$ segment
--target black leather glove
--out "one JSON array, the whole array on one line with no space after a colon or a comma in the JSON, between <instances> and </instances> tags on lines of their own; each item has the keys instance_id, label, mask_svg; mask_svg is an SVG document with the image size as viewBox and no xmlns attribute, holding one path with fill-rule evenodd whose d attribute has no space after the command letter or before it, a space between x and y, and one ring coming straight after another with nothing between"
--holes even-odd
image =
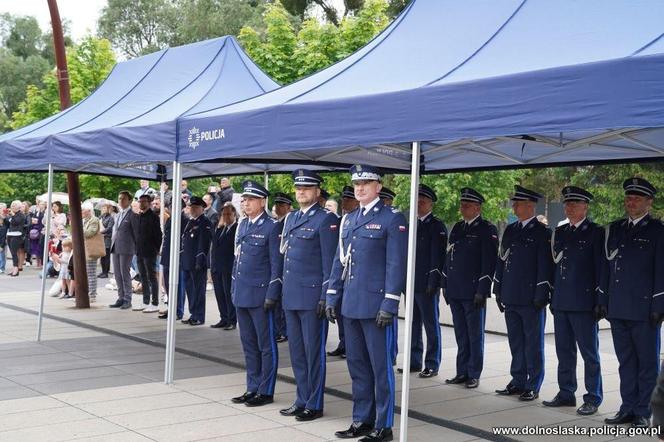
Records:
<instances>
[{"instance_id":1,"label":"black leather glove","mask_svg":"<svg viewBox=\"0 0 664 442\"><path fill-rule=\"evenodd\" d=\"M500 296L496 296L496 303L500 312L503 313L504 313L505 309L505 307Z\"/></svg>"},{"instance_id":2,"label":"black leather glove","mask_svg":"<svg viewBox=\"0 0 664 442\"><path fill-rule=\"evenodd\" d=\"M425 294L428 296L433 296L437 294L438 292L438 288L428 287L425 290Z\"/></svg>"},{"instance_id":3,"label":"black leather glove","mask_svg":"<svg viewBox=\"0 0 664 442\"><path fill-rule=\"evenodd\" d=\"M476 309L480 309L486 307L486 298L482 295L478 293L474 295L473 304Z\"/></svg>"},{"instance_id":4,"label":"black leather glove","mask_svg":"<svg viewBox=\"0 0 664 442\"><path fill-rule=\"evenodd\" d=\"M651 314L650 312L650 325L655 328L659 327L662 322L664 318L664 314L656 312L652 312Z\"/></svg>"},{"instance_id":5,"label":"black leather glove","mask_svg":"<svg viewBox=\"0 0 664 442\"><path fill-rule=\"evenodd\" d=\"M594 312L593 310L595 322L596 321L600 321L602 319L606 318L607 314L608 314L607 307L604 305L597 304L594 308Z\"/></svg>"},{"instance_id":6,"label":"black leather glove","mask_svg":"<svg viewBox=\"0 0 664 442\"><path fill-rule=\"evenodd\" d=\"M335 309L335 307L328 305L325 309L325 315L327 319L330 323L334 324L336 323L337 315Z\"/></svg>"},{"instance_id":7,"label":"black leather glove","mask_svg":"<svg viewBox=\"0 0 664 442\"><path fill-rule=\"evenodd\" d=\"M376 323L379 328L382 328L392 324L393 320L393 314L391 313L380 310L377 315L376 319Z\"/></svg>"},{"instance_id":8,"label":"black leather glove","mask_svg":"<svg viewBox=\"0 0 664 442\"><path fill-rule=\"evenodd\" d=\"M534 308L540 309L545 308L547 304L548 303L546 299L536 298L535 300L534 298L533 305L536 307Z\"/></svg>"},{"instance_id":9,"label":"black leather glove","mask_svg":"<svg viewBox=\"0 0 664 442\"><path fill-rule=\"evenodd\" d=\"M444 299L446 304L449 305L449 301L447 297L446 290L447 289L443 288L440 290L442 291L442 295Z\"/></svg>"},{"instance_id":10,"label":"black leather glove","mask_svg":"<svg viewBox=\"0 0 664 442\"><path fill-rule=\"evenodd\" d=\"M317 317L320 319L325 318L326 314L325 301L321 299L317 305Z\"/></svg>"},{"instance_id":11,"label":"black leather glove","mask_svg":"<svg viewBox=\"0 0 664 442\"><path fill-rule=\"evenodd\" d=\"M266 312L267 312L274 309L276 307L277 301L272 299L266 298L264 302L264 306L263 307Z\"/></svg>"}]
</instances>

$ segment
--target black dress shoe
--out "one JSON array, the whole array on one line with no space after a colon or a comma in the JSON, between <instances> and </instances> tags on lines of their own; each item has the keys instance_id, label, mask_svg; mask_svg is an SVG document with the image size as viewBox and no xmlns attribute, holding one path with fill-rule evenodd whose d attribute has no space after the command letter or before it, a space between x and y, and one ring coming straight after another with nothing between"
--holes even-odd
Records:
<instances>
[{"instance_id":1,"label":"black dress shoe","mask_svg":"<svg viewBox=\"0 0 664 442\"><path fill-rule=\"evenodd\" d=\"M167 312L165 313L160 313L158 316L159 319L166 319L168 318L168 314Z\"/></svg>"},{"instance_id":2,"label":"black dress shoe","mask_svg":"<svg viewBox=\"0 0 664 442\"><path fill-rule=\"evenodd\" d=\"M226 322L220 321L218 323L210 325L211 328L223 328L227 326Z\"/></svg>"},{"instance_id":3,"label":"black dress shoe","mask_svg":"<svg viewBox=\"0 0 664 442\"><path fill-rule=\"evenodd\" d=\"M106 279L108 278L108 274L102 273L96 276L100 279Z\"/></svg>"},{"instance_id":4,"label":"black dress shoe","mask_svg":"<svg viewBox=\"0 0 664 442\"><path fill-rule=\"evenodd\" d=\"M188 323L191 326L197 326L202 325L205 323L202 321L197 320L193 319L190 319Z\"/></svg>"},{"instance_id":5,"label":"black dress shoe","mask_svg":"<svg viewBox=\"0 0 664 442\"><path fill-rule=\"evenodd\" d=\"M292 406L286 409L282 409L278 412L284 416L295 416L305 411L305 408L299 407L295 406L297 405L292 405Z\"/></svg>"},{"instance_id":6,"label":"black dress shoe","mask_svg":"<svg viewBox=\"0 0 664 442\"><path fill-rule=\"evenodd\" d=\"M286 336L282 335L278 335L276 338L276 342L278 343L282 343L287 341L289 339Z\"/></svg>"},{"instance_id":7,"label":"black dress shoe","mask_svg":"<svg viewBox=\"0 0 664 442\"><path fill-rule=\"evenodd\" d=\"M361 442L384 441L393 441L393 434L391 428L384 428L382 429L375 429L366 436L358 440Z\"/></svg>"},{"instance_id":8,"label":"black dress shoe","mask_svg":"<svg viewBox=\"0 0 664 442\"><path fill-rule=\"evenodd\" d=\"M120 306L120 309L125 310L130 309L132 308L132 304L128 302L126 302L121 305L123 306Z\"/></svg>"},{"instance_id":9,"label":"black dress shoe","mask_svg":"<svg viewBox=\"0 0 664 442\"><path fill-rule=\"evenodd\" d=\"M236 329L236 324L229 324L224 327L224 330L232 330Z\"/></svg>"},{"instance_id":10,"label":"black dress shoe","mask_svg":"<svg viewBox=\"0 0 664 442\"><path fill-rule=\"evenodd\" d=\"M519 396L519 400L522 401L531 401L539 397L539 393L532 390L526 390Z\"/></svg>"},{"instance_id":11,"label":"black dress shoe","mask_svg":"<svg viewBox=\"0 0 664 442\"><path fill-rule=\"evenodd\" d=\"M123 303L123 301L122 300L118 300L114 303L109 305L110 308L118 308L122 307Z\"/></svg>"},{"instance_id":12,"label":"black dress shoe","mask_svg":"<svg viewBox=\"0 0 664 442\"><path fill-rule=\"evenodd\" d=\"M425 368L425 369L417 375L421 378L428 378L436 376L438 376L438 371L435 371L429 368Z\"/></svg>"},{"instance_id":13,"label":"black dress shoe","mask_svg":"<svg viewBox=\"0 0 664 442\"><path fill-rule=\"evenodd\" d=\"M466 380L465 385L466 388L471 389L477 388L479 385L479 379L474 378L470 378Z\"/></svg>"},{"instance_id":14,"label":"black dress shoe","mask_svg":"<svg viewBox=\"0 0 664 442\"><path fill-rule=\"evenodd\" d=\"M522 389L512 385L513 384L509 384L502 390L495 390L496 394L508 396L517 394L521 394L525 391Z\"/></svg>"},{"instance_id":15,"label":"black dress shoe","mask_svg":"<svg viewBox=\"0 0 664 442\"><path fill-rule=\"evenodd\" d=\"M584 403L584 404L576 410L577 414L585 416L594 414L597 412L598 408L597 406L589 403Z\"/></svg>"},{"instance_id":16,"label":"black dress shoe","mask_svg":"<svg viewBox=\"0 0 664 442\"><path fill-rule=\"evenodd\" d=\"M633 414L619 411L614 417L604 419L605 424L616 425L628 423L632 423L635 419L635 417Z\"/></svg>"},{"instance_id":17,"label":"black dress shoe","mask_svg":"<svg viewBox=\"0 0 664 442\"><path fill-rule=\"evenodd\" d=\"M187 318L189 319L183 319L182 318L181 323L185 324L189 324L189 323L191 320L191 318Z\"/></svg>"},{"instance_id":18,"label":"black dress shoe","mask_svg":"<svg viewBox=\"0 0 664 442\"><path fill-rule=\"evenodd\" d=\"M327 353L328 356L337 357L342 357L342 355L345 355L345 349L343 349L339 347L337 347L334 351L328 352Z\"/></svg>"},{"instance_id":19,"label":"black dress shoe","mask_svg":"<svg viewBox=\"0 0 664 442\"><path fill-rule=\"evenodd\" d=\"M256 394L253 398L249 399L244 403L248 407L256 407L261 406L272 403L273 401L273 397L272 395L268 395Z\"/></svg>"},{"instance_id":20,"label":"black dress shoe","mask_svg":"<svg viewBox=\"0 0 664 442\"><path fill-rule=\"evenodd\" d=\"M356 438L362 436L367 435L372 432L373 426L374 425L360 422L353 422L350 427L346 430L340 431L335 432L335 436L339 438L345 439Z\"/></svg>"},{"instance_id":21,"label":"black dress shoe","mask_svg":"<svg viewBox=\"0 0 664 442\"><path fill-rule=\"evenodd\" d=\"M410 373L420 372L421 368L415 367L410 367L409 370ZM403 369L404 368L397 368L397 372L401 374L404 372Z\"/></svg>"},{"instance_id":22,"label":"black dress shoe","mask_svg":"<svg viewBox=\"0 0 664 442\"><path fill-rule=\"evenodd\" d=\"M631 426L634 428L649 428L650 426L650 422L648 418L641 416L635 416L632 422Z\"/></svg>"},{"instance_id":23,"label":"black dress shoe","mask_svg":"<svg viewBox=\"0 0 664 442\"><path fill-rule=\"evenodd\" d=\"M305 409L305 410L300 413L301 414L296 415L295 419L298 421L310 421L314 420L323 416L323 410L317 410Z\"/></svg>"},{"instance_id":24,"label":"black dress shoe","mask_svg":"<svg viewBox=\"0 0 664 442\"><path fill-rule=\"evenodd\" d=\"M558 407L569 406L571 407L576 406L576 401L573 399L566 399L562 398L558 393L554 398L553 400L549 401L543 401L542 404L547 407Z\"/></svg>"},{"instance_id":25,"label":"black dress shoe","mask_svg":"<svg viewBox=\"0 0 664 442\"><path fill-rule=\"evenodd\" d=\"M456 376L450 379L446 379L445 382L447 384L459 384L464 383L468 380L467 376L463 375L454 375Z\"/></svg>"},{"instance_id":26,"label":"black dress shoe","mask_svg":"<svg viewBox=\"0 0 664 442\"><path fill-rule=\"evenodd\" d=\"M248 400L251 399L256 396L256 392L246 392L242 395L237 397L232 398L231 401L232 402L237 404L244 403Z\"/></svg>"}]
</instances>

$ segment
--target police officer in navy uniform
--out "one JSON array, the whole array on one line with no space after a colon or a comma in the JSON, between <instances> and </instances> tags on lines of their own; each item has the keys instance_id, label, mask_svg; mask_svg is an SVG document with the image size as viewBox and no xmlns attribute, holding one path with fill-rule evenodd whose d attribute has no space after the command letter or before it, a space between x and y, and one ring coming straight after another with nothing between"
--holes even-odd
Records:
<instances>
[{"instance_id":1,"label":"police officer in navy uniform","mask_svg":"<svg viewBox=\"0 0 664 442\"><path fill-rule=\"evenodd\" d=\"M387 206L392 206L393 204L394 198L396 197L396 193L390 189L386 187L383 187L379 193L379 197L383 203Z\"/></svg>"},{"instance_id":2,"label":"police officer in navy uniform","mask_svg":"<svg viewBox=\"0 0 664 442\"><path fill-rule=\"evenodd\" d=\"M441 220L432 214L433 205L437 201L437 197L433 189L422 183L419 187L418 208L417 248L415 272L415 302L413 314L413 326L411 344L410 372L419 372L419 377L425 378L437 376L441 360L441 334L439 322L439 301L441 278L445 257L445 251L447 244L447 230ZM423 371L422 368L423 346L422 331L423 326L426 333L427 348ZM402 368L397 370L402 373Z\"/></svg>"},{"instance_id":3,"label":"police officer in navy uniform","mask_svg":"<svg viewBox=\"0 0 664 442\"><path fill-rule=\"evenodd\" d=\"M606 424L618 424L631 423L636 427L647 427L651 416L650 397L656 383L659 367L661 321L664 314L664 224L649 214L656 191L655 187L643 178L631 178L622 183L625 192L624 205L628 217L614 222L607 227L605 244L606 266L603 274L600 297L600 316L606 316L610 322L615 351L619 363L620 391L622 402L620 409L614 417L605 419Z\"/></svg>"},{"instance_id":4,"label":"police officer in navy uniform","mask_svg":"<svg viewBox=\"0 0 664 442\"><path fill-rule=\"evenodd\" d=\"M394 413L395 381L392 360L394 349L393 321L398 311L400 295L405 289L407 250L407 227L405 217L398 211L383 204L379 198L381 175L377 168L363 165L355 165L351 169L355 195L361 206L343 217L340 226L340 236L327 293L326 315L332 323L337 319L339 292L342 288L344 300L341 312L345 326L347 363L352 380L353 408L353 423L348 429L334 433L338 438L352 438L364 436L360 441L377 441L392 440L392 429Z\"/></svg>"},{"instance_id":5,"label":"police officer in navy uniform","mask_svg":"<svg viewBox=\"0 0 664 442\"><path fill-rule=\"evenodd\" d=\"M277 219L281 224L283 231L284 218L285 220L287 214L292 210L293 201L291 196L282 192L275 192L273 196L274 207L273 208ZM279 302L275 307L274 311L276 331L276 341L279 343L286 342L288 337L285 314L282 307L281 302Z\"/></svg>"},{"instance_id":6,"label":"police officer in navy uniform","mask_svg":"<svg viewBox=\"0 0 664 442\"><path fill-rule=\"evenodd\" d=\"M486 314L486 298L490 297L491 283L495 271L498 239L496 226L481 217L481 208L485 198L474 189L466 187L460 190L460 212L463 219L455 224L450 232L442 278L443 295L451 310L457 346L456 375L452 378L444 381L448 384L464 384L468 388L477 388L483 367L484 345L484 330Z\"/></svg>"},{"instance_id":7,"label":"police officer in navy uniform","mask_svg":"<svg viewBox=\"0 0 664 442\"><path fill-rule=\"evenodd\" d=\"M265 210L266 202L269 192L257 182L249 180L243 183L242 208L246 216L237 228L235 265L233 271L232 292L245 359L247 374L247 388L244 394L231 400L235 403L244 403L248 406L253 407L272 403L278 365L278 352L275 334L274 311L282 290L282 272L283 258L280 252L280 237L282 225L268 215Z\"/></svg>"},{"instance_id":8,"label":"police officer in navy uniform","mask_svg":"<svg viewBox=\"0 0 664 442\"><path fill-rule=\"evenodd\" d=\"M189 201L190 215L182 232L180 263L180 268L185 274L186 292L191 316L181 322L194 326L205 324L206 283L212 232L213 228L211 222L203 213L206 204L200 197L192 196Z\"/></svg>"},{"instance_id":9,"label":"police officer in navy uniform","mask_svg":"<svg viewBox=\"0 0 664 442\"><path fill-rule=\"evenodd\" d=\"M311 421L323 415L323 400L325 384L326 346L328 323L325 317L325 303L330 274L338 241L339 217L318 205L318 198L322 179L317 172L298 168L293 174L296 196L300 209L289 213L286 217L282 234L281 251L284 256L282 303L286 315L288 331L291 362L297 386L295 403L289 408L280 410L281 415L294 416L299 421Z\"/></svg>"},{"instance_id":10,"label":"police officer in navy uniform","mask_svg":"<svg viewBox=\"0 0 664 442\"><path fill-rule=\"evenodd\" d=\"M339 343L336 349L326 354L329 356L337 356L342 358L346 358L344 324L342 312L343 298L343 287L337 293L339 301L336 310L338 316L336 321L338 328ZM355 197L354 188L350 186L344 186L342 190L341 201L342 216L350 213L358 207L359 203Z\"/></svg>"},{"instance_id":11,"label":"police officer in navy uniform","mask_svg":"<svg viewBox=\"0 0 664 442\"><path fill-rule=\"evenodd\" d=\"M535 217L536 202L542 198L541 194L517 185L512 200L513 211L519 220L508 225L502 237L494 280L494 292L499 310L505 313L505 317L512 360L510 370L512 379L505 389L495 391L501 395L510 395L518 394L521 401L530 401L537 398L544 376L544 331L546 315L545 308L549 301L550 291L552 287L553 263L551 252L551 231Z\"/></svg>"},{"instance_id":12,"label":"police officer in navy uniform","mask_svg":"<svg viewBox=\"0 0 664 442\"><path fill-rule=\"evenodd\" d=\"M555 266L554 287L551 299L551 308L554 318L556 353L558 360L558 379L559 391L551 401L543 401L543 405L549 407L576 406L575 392L577 388L576 370L577 366L577 345L584 361L586 393L583 398L583 405L577 409L577 413L583 415L595 414L603 398L599 351L598 326L595 314L598 298L601 271L604 265L604 229L587 218L588 206L594 196L585 189L573 186L565 186L562 191L564 209L569 222L556 228L552 238L552 256Z\"/></svg>"}]
</instances>

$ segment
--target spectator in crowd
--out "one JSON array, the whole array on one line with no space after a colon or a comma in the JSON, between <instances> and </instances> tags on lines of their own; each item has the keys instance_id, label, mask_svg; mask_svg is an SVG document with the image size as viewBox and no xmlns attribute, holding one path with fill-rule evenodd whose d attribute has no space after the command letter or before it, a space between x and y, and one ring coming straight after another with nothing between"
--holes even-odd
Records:
<instances>
[{"instance_id":1,"label":"spectator in crowd","mask_svg":"<svg viewBox=\"0 0 664 442\"><path fill-rule=\"evenodd\" d=\"M329 192L323 189L320 189L320 194L318 198L318 202L321 207L326 207L327 200L329 199Z\"/></svg>"},{"instance_id":2,"label":"spectator in crowd","mask_svg":"<svg viewBox=\"0 0 664 442\"><path fill-rule=\"evenodd\" d=\"M120 210L114 223L111 244L112 260L118 292L118 298L115 303L110 305L111 308L116 308L127 309L131 308L131 302L132 290L130 269L132 259L135 254L137 233L136 228L137 223L136 220L137 215L133 212L130 206L131 196L128 191L121 191L118 196L118 202Z\"/></svg>"},{"instance_id":3,"label":"spectator in crowd","mask_svg":"<svg viewBox=\"0 0 664 442\"><path fill-rule=\"evenodd\" d=\"M225 205L226 202L232 202L234 191L230 184L230 180L224 177L220 179L220 190L216 194L214 202L214 207L219 213Z\"/></svg>"},{"instance_id":4,"label":"spectator in crowd","mask_svg":"<svg viewBox=\"0 0 664 442\"><path fill-rule=\"evenodd\" d=\"M20 254L23 253L25 235L24 231L25 225L25 216L22 210L22 203L17 200L11 202L9 216L5 218L5 224L7 227L7 231L6 235L12 258L12 271L8 276L18 276L19 272L23 270Z\"/></svg>"},{"instance_id":5,"label":"spectator in crowd","mask_svg":"<svg viewBox=\"0 0 664 442\"><path fill-rule=\"evenodd\" d=\"M0 203L0 274L5 273L6 261L6 254L7 240L6 236L7 232L7 225L5 225L5 219L8 215L8 211L7 207L5 203Z\"/></svg>"},{"instance_id":6,"label":"spectator in crowd","mask_svg":"<svg viewBox=\"0 0 664 442\"><path fill-rule=\"evenodd\" d=\"M31 205L29 201L23 201L21 206L25 217L24 232L24 246L21 252L20 259L23 264L31 267L32 263L30 251L30 243L29 232L31 228L31 221L32 217L30 213L30 209Z\"/></svg>"},{"instance_id":7,"label":"spectator in crowd","mask_svg":"<svg viewBox=\"0 0 664 442\"><path fill-rule=\"evenodd\" d=\"M153 212L159 217L160 216L161 206L161 198L160 200L159 194L155 194L152 200L150 207Z\"/></svg>"},{"instance_id":8,"label":"spectator in crowd","mask_svg":"<svg viewBox=\"0 0 664 442\"><path fill-rule=\"evenodd\" d=\"M110 204L104 204L101 209L101 220L100 218L101 226L100 231L103 235L105 250L105 256L100 258L101 272L97 277L103 279L107 279L110 271L111 254L110 252L113 228L115 220L113 214L113 206Z\"/></svg>"},{"instance_id":9,"label":"spectator in crowd","mask_svg":"<svg viewBox=\"0 0 664 442\"><path fill-rule=\"evenodd\" d=\"M46 264L47 268L46 275L49 278L55 277L59 275L60 267L59 263L56 264L55 259L57 257L62 253L62 242L66 237L66 233L63 228L57 227L51 235L46 244L48 248L48 260ZM54 296L59 295L60 291L59 289Z\"/></svg>"},{"instance_id":10,"label":"spectator in crowd","mask_svg":"<svg viewBox=\"0 0 664 442\"><path fill-rule=\"evenodd\" d=\"M219 223L219 212L212 207L214 199L211 193L207 193L203 196L203 200L207 206L204 211L204 215L209 219L213 226L217 226Z\"/></svg>"},{"instance_id":11,"label":"spectator in crowd","mask_svg":"<svg viewBox=\"0 0 664 442\"><path fill-rule=\"evenodd\" d=\"M155 189L151 188L149 185L149 181L147 180L141 180L139 181L140 185L140 188L136 191L134 196L134 200L138 200L142 195L146 195L153 196L157 193Z\"/></svg>"},{"instance_id":12,"label":"spectator in crowd","mask_svg":"<svg viewBox=\"0 0 664 442\"><path fill-rule=\"evenodd\" d=\"M336 200L332 199L328 199L326 202L324 207L331 212L338 215L338 203Z\"/></svg>"},{"instance_id":13,"label":"spectator in crowd","mask_svg":"<svg viewBox=\"0 0 664 442\"><path fill-rule=\"evenodd\" d=\"M101 233L101 224L98 218L94 214L94 207L90 202L82 204L82 214L84 241L86 253L86 270L88 281L88 293L91 304L96 301L97 291L97 280L96 271L97 261L101 256L104 251L103 242L103 237Z\"/></svg>"},{"instance_id":14,"label":"spectator in crowd","mask_svg":"<svg viewBox=\"0 0 664 442\"><path fill-rule=\"evenodd\" d=\"M211 272L217 304L220 314L220 321L210 326L213 328L223 328L226 330L232 330L236 328L236 313L231 297L231 292L232 270L233 266L235 245L234 245L237 223L238 214L231 202L226 202L222 209L221 216L212 237L211 255Z\"/></svg>"},{"instance_id":15,"label":"spectator in crowd","mask_svg":"<svg viewBox=\"0 0 664 442\"><path fill-rule=\"evenodd\" d=\"M162 205L166 207L170 207L171 206L172 198L172 193L170 189L169 191L169 187L167 182L162 182L160 185L160 190L163 190L164 194L164 199L163 197Z\"/></svg>"},{"instance_id":16,"label":"spectator in crowd","mask_svg":"<svg viewBox=\"0 0 664 442\"><path fill-rule=\"evenodd\" d=\"M130 205L131 207L131 211L135 214L140 214L140 210L139 203L136 199L136 201L132 201Z\"/></svg>"},{"instance_id":17,"label":"spectator in crowd","mask_svg":"<svg viewBox=\"0 0 664 442\"><path fill-rule=\"evenodd\" d=\"M44 240L44 236L43 231L45 224L44 216L46 212L46 201L39 201L33 212L32 210L30 215L29 240L30 245L29 252L32 258L36 259L37 267L41 267L42 263Z\"/></svg>"},{"instance_id":18,"label":"spectator in crowd","mask_svg":"<svg viewBox=\"0 0 664 442\"><path fill-rule=\"evenodd\" d=\"M52 205L52 227L55 232L55 228L59 226L64 229L67 223L67 219L66 215L63 211L62 205L59 201L55 201Z\"/></svg>"},{"instance_id":19,"label":"spectator in crowd","mask_svg":"<svg viewBox=\"0 0 664 442\"><path fill-rule=\"evenodd\" d=\"M60 290L53 291L50 295L55 297L60 296L60 298L65 299L74 297L73 287L72 283L73 277L73 272L70 274L69 266L72 254L73 245L71 239L66 238L61 241L61 251L58 255L54 249L51 253L51 259L54 263L54 267L59 270L59 274L58 278L60 283Z\"/></svg>"},{"instance_id":20,"label":"spectator in crowd","mask_svg":"<svg viewBox=\"0 0 664 442\"><path fill-rule=\"evenodd\" d=\"M178 287L178 294L174 299L170 294L169 280L170 274L170 247L171 225L170 207L164 207L165 213L165 219L163 235L163 243L161 249L161 263L163 270L163 276L164 286L167 296L167 302L176 302L176 319L181 320L184 313L184 306L185 292L184 281L182 277L179 278ZM158 319L168 319L168 311L159 313ZM179 272L181 277L183 272Z\"/></svg>"},{"instance_id":21,"label":"spectator in crowd","mask_svg":"<svg viewBox=\"0 0 664 442\"><path fill-rule=\"evenodd\" d=\"M152 199L151 195L144 194L139 197L140 213L137 218L138 222L137 233L136 250L138 269L142 286L143 298L143 305L135 307L133 310L138 311L142 310L145 313L153 313L158 311L159 299L159 288L157 276L157 271L158 265L157 259L162 241L162 232L159 217L152 211L151 206Z\"/></svg>"},{"instance_id":22,"label":"spectator in crowd","mask_svg":"<svg viewBox=\"0 0 664 442\"><path fill-rule=\"evenodd\" d=\"M184 197L185 193L190 199L193 194L188 188L188 184L187 180L182 180L181 183L181 192Z\"/></svg>"}]
</instances>

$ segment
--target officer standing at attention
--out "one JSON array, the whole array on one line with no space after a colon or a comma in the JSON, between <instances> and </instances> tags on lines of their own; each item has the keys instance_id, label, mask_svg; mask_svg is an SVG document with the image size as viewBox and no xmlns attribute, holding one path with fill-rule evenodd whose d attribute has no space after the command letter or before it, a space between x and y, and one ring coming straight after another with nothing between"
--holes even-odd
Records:
<instances>
[{"instance_id":1,"label":"officer standing at attention","mask_svg":"<svg viewBox=\"0 0 664 442\"><path fill-rule=\"evenodd\" d=\"M492 277L495 271L498 242L497 230L495 226L481 217L481 211L484 198L480 193L471 188L462 188L460 199L460 212L463 219L455 224L450 233L442 279L443 295L451 310L458 350L456 361L456 374L453 378L445 380L446 384L464 384L468 388L477 388L483 367L484 345L484 333L486 313L486 298L490 297Z\"/></svg>"},{"instance_id":2,"label":"officer standing at attention","mask_svg":"<svg viewBox=\"0 0 664 442\"><path fill-rule=\"evenodd\" d=\"M606 315L610 323L615 351L619 364L620 390L622 402L620 409L614 417L605 419L606 424L618 424L631 423L635 427L648 427L651 414L650 397L656 384L659 367L661 321L664 314L664 224L649 214L657 189L643 178L631 178L622 183L625 192L624 205L628 217L613 222L607 228L605 247L607 262L603 275L600 296L600 315Z\"/></svg>"},{"instance_id":3,"label":"officer standing at attention","mask_svg":"<svg viewBox=\"0 0 664 442\"><path fill-rule=\"evenodd\" d=\"M441 335L439 321L439 301L441 277L445 258L445 251L447 243L447 230L441 220L432 214L433 205L437 200L436 194L429 186L423 184L419 185L418 209L417 250L415 272L415 302L413 314L412 346L410 362L410 372L419 372L419 377L426 378L437 376L441 360ZM422 368L423 346L422 331L423 325L426 333L427 347L423 371ZM401 373L403 371L400 367L397 371Z\"/></svg>"},{"instance_id":4,"label":"officer standing at attention","mask_svg":"<svg viewBox=\"0 0 664 442\"><path fill-rule=\"evenodd\" d=\"M236 311L247 372L247 388L245 393L238 397L232 398L232 402L254 407L272 403L278 365L278 351L275 337L274 308L278 301L282 288L281 276L283 261L279 248L282 225L268 215L265 209L269 192L257 182L248 180L243 183L242 208L246 216L237 228L235 261L232 285L232 296Z\"/></svg>"},{"instance_id":5,"label":"officer standing at attention","mask_svg":"<svg viewBox=\"0 0 664 442\"><path fill-rule=\"evenodd\" d=\"M400 295L405 289L407 250L407 227L405 217L398 211L383 204L379 198L381 175L377 168L363 165L354 165L351 170L354 193L361 206L341 219L340 236L327 292L326 314L331 323L336 321L340 289L344 291L342 313L345 327L347 363L352 380L353 408L353 423L348 429L334 433L338 438L352 438L364 436L360 441L381 441L392 440L392 429L394 413L395 381L392 360L394 348L393 322L398 310Z\"/></svg>"},{"instance_id":6,"label":"officer standing at attention","mask_svg":"<svg viewBox=\"0 0 664 442\"><path fill-rule=\"evenodd\" d=\"M554 318L556 353L558 360L558 375L559 393L550 401L543 401L543 405L549 407L576 406L575 392L577 388L576 370L577 366L577 344L584 362L585 370L584 378L586 389L583 405L576 412L581 415L590 415L595 413L603 398L600 365L597 316L595 312L598 302L598 293L601 272L604 265L604 229L587 219L588 206L594 196L583 188L568 186L562 189L564 210L569 222L555 229L552 239L552 255L555 266L554 288L551 299L551 308Z\"/></svg>"},{"instance_id":7,"label":"officer standing at attention","mask_svg":"<svg viewBox=\"0 0 664 442\"><path fill-rule=\"evenodd\" d=\"M186 291L191 314L189 318L181 321L187 325L197 326L205 323L205 311L207 272L209 260L209 254L213 229L211 221L203 214L206 204L200 197L192 196L189 201L190 216L182 232L180 266L182 271L186 273L185 278Z\"/></svg>"},{"instance_id":8,"label":"officer standing at attention","mask_svg":"<svg viewBox=\"0 0 664 442\"><path fill-rule=\"evenodd\" d=\"M337 306L337 322L339 339L339 343L336 349L326 354L329 356L337 356L342 358L346 358L344 322L342 314L341 314L343 302L343 289L341 289L337 294L339 299L339 303ZM359 202L355 198L354 188L350 186L344 186L342 190L342 196L341 200L342 210L342 215L349 214L359 206Z\"/></svg>"},{"instance_id":9,"label":"officer standing at attention","mask_svg":"<svg viewBox=\"0 0 664 442\"><path fill-rule=\"evenodd\" d=\"M396 193L390 189L386 187L383 187L379 193L379 197L383 203L387 206L392 206Z\"/></svg>"},{"instance_id":10,"label":"officer standing at attention","mask_svg":"<svg viewBox=\"0 0 664 442\"><path fill-rule=\"evenodd\" d=\"M291 212L286 216L280 248L284 257L282 303L286 315L288 331L291 362L297 386L295 403L291 407L279 411L283 416L294 416L299 421L311 421L323 415L323 403L326 361L325 351L328 323L325 317L325 300L332 264L338 241L339 217L318 205L318 197L322 180L318 173L303 169L293 171L293 176L299 210Z\"/></svg>"},{"instance_id":11,"label":"officer standing at attention","mask_svg":"<svg viewBox=\"0 0 664 442\"><path fill-rule=\"evenodd\" d=\"M551 255L551 232L536 217L536 203L543 195L516 185L515 194L512 198L512 208L519 221L508 225L502 237L494 280L494 292L499 310L505 313L505 317L512 360L510 370L512 379L505 389L495 391L501 395L520 394L519 400L531 401L537 398L544 376L544 331L546 315L545 308L549 300L553 270L553 263Z\"/></svg>"},{"instance_id":12,"label":"officer standing at attention","mask_svg":"<svg viewBox=\"0 0 664 442\"><path fill-rule=\"evenodd\" d=\"M277 216L277 220L281 225L282 231L285 217L292 209L293 201L290 195L282 192L274 192L273 199L274 205L273 209ZM284 313L281 302L279 302L275 307L274 311L276 331L276 342L281 343L287 341L288 337L285 314Z\"/></svg>"}]
</instances>

